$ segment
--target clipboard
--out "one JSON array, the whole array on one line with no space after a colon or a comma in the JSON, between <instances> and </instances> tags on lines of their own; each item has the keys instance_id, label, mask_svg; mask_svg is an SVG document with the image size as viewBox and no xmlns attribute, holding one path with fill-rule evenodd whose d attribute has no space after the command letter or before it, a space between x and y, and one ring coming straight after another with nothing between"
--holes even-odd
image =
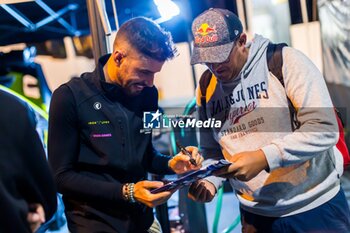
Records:
<instances>
[{"instance_id":1,"label":"clipboard","mask_svg":"<svg viewBox=\"0 0 350 233\"><path fill-rule=\"evenodd\" d=\"M179 189L185 186L187 186L196 181L212 175L214 171L216 171L224 167L231 165L233 163L226 161L228 160L221 159L215 163L208 166L195 171L191 172L184 176L176 180L170 182L159 188L149 191L153 194L154 194L166 191L170 191L175 189Z\"/></svg>"}]
</instances>

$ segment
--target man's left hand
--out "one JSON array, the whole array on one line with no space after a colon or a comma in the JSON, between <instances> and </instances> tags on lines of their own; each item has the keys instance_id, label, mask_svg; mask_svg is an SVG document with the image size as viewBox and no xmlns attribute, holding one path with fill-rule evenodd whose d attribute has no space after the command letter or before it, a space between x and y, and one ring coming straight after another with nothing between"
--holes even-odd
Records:
<instances>
[{"instance_id":1,"label":"man's left hand","mask_svg":"<svg viewBox=\"0 0 350 233\"><path fill-rule=\"evenodd\" d=\"M235 178L242 181L248 181L256 176L263 170L268 168L268 164L264 153L262 150L243 152L236 154L228 160L233 164L228 167L221 169L214 173L217 176L228 178Z\"/></svg>"},{"instance_id":2,"label":"man's left hand","mask_svg":"<svg viewBox=\"0 0 350 233\"><path fill-rule=\"evenodd\" d=\"M181 152L174 156L169 162L169 166L175 173L180 174L193 170L197 170L201 168L203 160L204 160L202 156L198 153L198 147L189 146L185 149L191 153L192 157L196 163L196 165L194 165L190 162L190 158L189 156L182 153Z\"/></svg>"},{"instance_id":3,"label":"man's left hand","mask_svg":"<svg viewBox=\"0 0 350 233\"><path fill-rule=\"evenodd\" d=\"M42 205L37 203L33 204L35 203L29 205L30 210L27 215L27 220L29 224L32 231L32 232L36 232L39 228L41 224L45 222L45 213Z\"/></svg>"}]
</instances>

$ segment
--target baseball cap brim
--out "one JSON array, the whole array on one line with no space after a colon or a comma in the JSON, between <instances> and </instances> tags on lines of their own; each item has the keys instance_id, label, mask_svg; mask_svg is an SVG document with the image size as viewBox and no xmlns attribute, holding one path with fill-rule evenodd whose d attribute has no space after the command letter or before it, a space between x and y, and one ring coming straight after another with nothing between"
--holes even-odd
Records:
<instances>
[{"instance_id":1,"label":"baseball cap brim","mask_svg":"<svg viewBox=\"0 0 350 233\"><path fill-rule=\"evenodd\" d=\"M226 44L210 47L194 47L193 52L191 59L191 65L197 64L200 63L220 63L225 61L228 57L232 49L234 42L234 41L231 42Z\"/></svg>"}]
</instances>

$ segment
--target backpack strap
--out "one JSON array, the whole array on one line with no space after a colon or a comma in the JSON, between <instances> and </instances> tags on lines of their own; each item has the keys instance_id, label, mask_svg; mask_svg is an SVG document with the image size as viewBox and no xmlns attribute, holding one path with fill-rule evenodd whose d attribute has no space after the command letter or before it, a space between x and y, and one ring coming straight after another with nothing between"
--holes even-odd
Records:
<instances>
[{"instance_id":1,"label":"backpack strap","mask_svg":"<svg viewBox=\"0 0 350 233\"><path fill-rule=\"evenodd\" d=\"M269 71L273 73L280 82L283 87L285 87L282 70L283 60L282 51L283 47L287 46L287 44L283 43L276 44L272 43L269 43L267 49L267 59Z\"/></svg>"},{"instance_id":2,"label":"backpack strap","mask_svg":"<svg viewBox=\"0 0 350 233\"><path fill-rule=\"evenodd\" d=\"M201 76L200 80L199 81L199 86L201 94L200 99L201 105L204 111L206 117L206 99L207 87L209 86L212 76L212 74L208 68Z\"/></svg>"},{"instance_id":3,"label":"backpack strap","mask_svg":"<svg viewBox=\"0 0 350 233\"><path fill-rule=\"evenodd\" d=\"M345 127L345 123L343 119L342 115L338 108L334 107L334 110L336 114L340 121L342 127L344 128Z\"/></svg>"},{"instance_id":4,"label":"backpack strap","mask_svg":"<svg viewBox=\"0 0 350 233\"><path fill-rule=\"evenodd\" d=\"M201 92L201 98L204 97L205 99L206 95L207 87L208 87L211 80L212 74L208 68L201 76L199 83L200 90Z\"/></svg>"},{"instance_id":5,"label":"backpack strap","mask_svg":"<svg viewBox=\"0 0 350 233\"><path fill-rule=\"evenodd\" d=\"M285 88L285 84L284 82L282 70L283 60L283 56L282 52L283 48L288 45L285 43L280 43L276 44L270 42L268 45L266 54L267 58L267 63L269 71L277 78L283 87L284 88ZM288 105L292 127L292 130L298 129L300 127L300 123L297 119L296 110L288 96L287 97Z\"/></svg>"}]
</instances>

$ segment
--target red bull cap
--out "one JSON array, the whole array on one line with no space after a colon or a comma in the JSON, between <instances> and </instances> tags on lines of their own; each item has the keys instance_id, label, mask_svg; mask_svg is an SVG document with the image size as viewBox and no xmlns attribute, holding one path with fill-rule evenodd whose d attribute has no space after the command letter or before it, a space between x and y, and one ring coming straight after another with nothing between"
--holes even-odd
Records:
<instances>
[{"instance_id":1,"label":"red bull cap","mask_svg":"<svg viewBox=\"0 0 350 233\"><path fill-rule=\"evenodd\" d=\"M194 39L194 44L193 53L191 59L191 64L204 63L221 63L227 59L232 49L235 39L239 37L243 30L242 24L237 16L233 13L225 9L211 8L194 19L192 26L192 31Z\"/></svg>"}]
</instances>

